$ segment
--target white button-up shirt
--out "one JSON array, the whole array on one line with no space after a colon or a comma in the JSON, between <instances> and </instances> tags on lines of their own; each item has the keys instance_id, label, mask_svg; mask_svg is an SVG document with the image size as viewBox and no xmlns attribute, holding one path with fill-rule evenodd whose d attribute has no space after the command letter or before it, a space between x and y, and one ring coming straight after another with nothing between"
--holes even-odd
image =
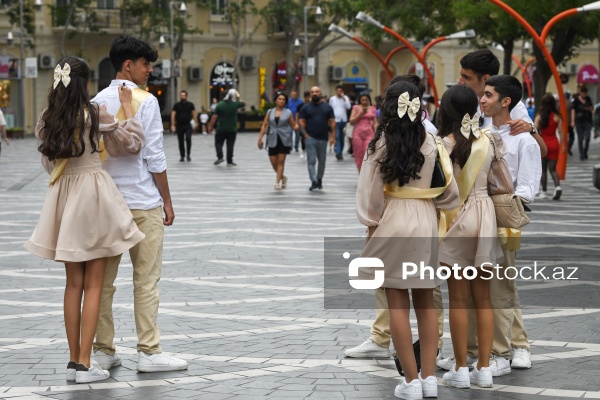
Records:
<instances>
[{"instance_id":1,"label":"white button-up shirt","mask_svg":"<svg viewBox=\"0 0 600 400\"><path fill-rule=\"evenodd\" d=\"M329 99L329 105L333 108L336 122L347 122L348 120L347 110L351 110L351 104L349 100L348 96L345 95L341 98L336 95Z\"/></svg>"},{"instance_id":2,"label":"white button-up shirt","mask_svg":"<svg viewBox=\"0 0 600 400\"><path fill-rule=\"evenodd\" d=\"M163 201L151 173L161 173L167 169L166 157L163 151L163 125L157 98L150 94L144 101L135 114L134 118L141 122L144 130L145 139L144 146L139 154L117 157L108 157L102 166L111 176L127 203L130 209L150 210L162 205ZM110 86L98 93L93 101L101 105L105 105L109 113L116 115L121 105L118 94L118 86L124 82L132 90L138 87L133 82L125 80L113 80Z\"/></svg>"},{"instance_id":3,"label":"white button-up shirt","mask_svg":"<svg viewBox=\"0 0 600 400\"><path fill-rule=\"evenodd\" d=\"M499 127L491 126L492 132L498 132L501 136L508 153L504 157L510 171L515 189L515 194L533 203L536 193L538 192L542 170L541 165L541 155L539 146L536 141L529 133L525 133L516 135L510 135L510 125L506 124Z\"/></svg>"},{"instance_id":4,"label":"white button-up shirt","mask_svg":"<svg viewBox=\"0 0 600 400\"><path fill-rule=\"evenodd\" d=\"M529 116L527 109L523 102L519 101L515 107L510 111L510 116L511 120L517 120L522 119L529 123L533 125L533 122ZM484 117L484 123L480 128L485 128L492 125L492 117ZM480 104L478 104L478 114L483 115L481 111Z\"/></svg>"}]
</instances>

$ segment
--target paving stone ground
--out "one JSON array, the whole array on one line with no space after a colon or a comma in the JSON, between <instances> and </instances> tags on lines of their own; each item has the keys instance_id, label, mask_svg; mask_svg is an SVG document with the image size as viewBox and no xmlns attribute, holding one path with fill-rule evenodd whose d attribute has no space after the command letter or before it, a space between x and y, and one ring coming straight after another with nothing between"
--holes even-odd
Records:
<instances>
[{"instance_id":1,"label":"paving stone ground","mask_svg":"<svg viewBox=\"0 0 600 400\"><path fill-rule=\"evenodd\" d=\"M1 149L0 166L0 399L245 399L391 399L399 378L391 359L346 359L342 351L366 340L375 311L325 309L323 301L323 237L362 236L364 230L355 217L354 197L358 171L349 155L340 163L329 153L322 191L310 193L305 161L293 152L286 162L287 190L274 191L275 177L264 151L256 149L257 133L239 134L236 146L236 167L214 166L213 136L193 136L192 162L178 162L177 137L165 135L165 150L169 161L168 174L176 216L174 225L166 229L159 320L163 350L189 360L188 371L165 373L137 373L131 280L132 267L128 257L124 257L119 273L114 307L118 350L123 358L123 366L111 370L111 380L89 385L68 384L63 377L68 353L62 318L63 265L34 257L21 248L35 226L47 188L47 176L41 167L34 139L15 140ZM439 385L439 399L527 399L600 398L600 301L596 295L599 278L596 274L600 215L600 193L592 185L592 168L600 159L600 143L593 142L589 161L579 162L575 145L561 201L544 200L533 203L532 224L525 229L525 238L548 238L526 258L541 254L550 260L572 250L586 267L586 280L571 282L520 281L524 318L532 345L534 368L495 379L493 389L455 390ZM449 356L451 345L446 333L445 354ZM567 309L568 300L577 304Z\"/></svg>"}]
</instances>

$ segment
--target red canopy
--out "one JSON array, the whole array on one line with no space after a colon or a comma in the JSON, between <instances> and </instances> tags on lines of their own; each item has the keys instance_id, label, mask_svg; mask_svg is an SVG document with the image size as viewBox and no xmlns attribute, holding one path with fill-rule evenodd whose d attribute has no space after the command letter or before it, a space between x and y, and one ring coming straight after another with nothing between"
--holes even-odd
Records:
<instances>
[{"instance_id":1,"label":"red canopy","mask_svg":"<svg viewBox=\"0 0 600 400\"><path fill-rule=\"evenodd\" d=\"M597 68L594 65L589 64L582 66L578 74L577 79L578 84L592 84L600 82L600 74Z\"/></svg>"}]
</instances>

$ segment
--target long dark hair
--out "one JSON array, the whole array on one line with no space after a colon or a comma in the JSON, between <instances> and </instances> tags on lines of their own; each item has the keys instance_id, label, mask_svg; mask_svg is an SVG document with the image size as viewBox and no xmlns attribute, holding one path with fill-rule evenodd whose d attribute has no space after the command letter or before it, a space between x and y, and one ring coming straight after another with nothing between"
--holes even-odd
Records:
<instances>
[{"instance_id":1,"label":"long dark hair","mask_svg":"<svg viewBox=\"0 0 600 400\"><path fill-rule=\"evenodd\" d=\"M471 119L477 111L478 103L478 99L476 93L469 87L460 85L456 85L449 88L442 97L440 106L438 111L439 131L438 136L443 137L453 134L456 143L450 156L453 163L458 165L462 168L470 156L472 143L475 138L472 133L466 139L461 133L461 123L463 118L467 113Z\"/></svg>"},{"instance_id":2,"label":"long dark hair","mask_svg":"<svg viewBox=\"0 0 600 400\"><path fill-rule=\"evenodd\" d=\"M90 69L85 61L77 57L67 56L59 62L60 69L64 68L64 64L69 64L71 71L69 76L71 80L66 88L61 81L55 88L51 87L47 100L47 107L40 118L43 123L43 127L41 131L41 144L37 149L51 161L60 158L80 157L85 151L85 147L83 135L86 127L85 110L89 110L89 120L90 126L89 139L92 149L92 153L97 151L96 139L98 132L98 110L97 105L91 106L90 101L88 87L90 79ZM75 143L75 135L78 131L78 139Z\"/></svg>"},{"instance_id":3,"label":"long dark hair","mask_svg":"<svg viewBox=\"0 0 600 400\"><path fill-rule=\"evenodd\" d=\"M424 142L426 133L422 123L422 110L420 106L415 119L411 121L407 112L401 119L398 114L398 99L401 94L408 92L411 101L420 95L416 86L407 82L398 82L388 87L381 109L379 124L373 139L369 144L368 150L371 155L376 149L376 143L381 137L385 138L386 151L379 163L381 172L386 183L396 183L401 187L412 179L420 179L419 173L424 163L425 159L420 149Z\"/></svg>"},{"instance_id":4,"label":"long dark hair","mask_svg":"<svg viewBox=\"0 0 600 400\"><path fill-rule=\"evenodd\" d=\"M560 113L558 111L556 106L556 102L554 96L550 93L546 93L541 100L539 112L540 118L540 126L542 129L547 127L549 123L550 117L552 113L560 117Z\"/></svg>"}]
</instances>

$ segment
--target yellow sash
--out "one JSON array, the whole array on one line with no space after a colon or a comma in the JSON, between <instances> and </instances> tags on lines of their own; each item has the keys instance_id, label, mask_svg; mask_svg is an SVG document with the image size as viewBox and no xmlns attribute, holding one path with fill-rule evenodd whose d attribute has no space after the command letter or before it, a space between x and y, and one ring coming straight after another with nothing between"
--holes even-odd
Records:
<instances>
[{"instance_id":1,"label":"yellow sash","mask_svg":"<svg viewBox=\"0 0 600 400\"><path fill-rule=\"evenodd\" d=\"M461 205L462 206L469 194L482 167L486 157L490 139L487 135L482 133L479 138L474 141L471 146L471 152L467 161L456 178L457 185L459 190ZM447 226L448 227L460 209L459 208L446 212Z\"/></svg>"},{"instance_id":2,"label":"yellow sash","mask_svg":"<svg viewBox=\"0 0 600 400\"><path fill-rule=\"evenodd\" d=\"M150 93L138 88L134 88L132 91L132 100L131 102L133 115L135 115L141 105L149 95ZM52 186L57 179L61 176L68 161L68 159L57 159L49 180L49 186ZM103 138L100 138L99 143L99 157L102 164L109 155L105 148ZM126 120L122 106L118 110L116 117L119 121ZM76 143L79 139L79 132L76 132L74 136L74 140ZM85 118L87 118L87 110L85 113Z\"/></svg>"},{"instance_id":3,"label":"yellow sash","mask_svg":"<svg viewBox=\"0 0 600 400\"><path fill-rule=\"evenodd\" d=\"M389 196L404 199L433 199L443 194L446 189L450 184L453 178L453 174L452 163L448 154L440 138L432 135L434 138L438 151L441 165L446 181L446 185L442 187L422 189L420 188L405 186L399 186L396 184L384 184L384 193ZM444 236L446 231L446 218L444 210L439 210L440 213L438 223L438 233L439 237Z\"/></svg>"},{"instance_id":4,"label":"yellow sash","mask_svg":"<svg viewBox=\"0 0 600 400\"><path fill-rule=\"evenodd\" d=\"M497 233L498 231L498 238L501 244L506 246L507 250L514 251L519 250L521 246L521 229L505 228L498 228Z\"/></svg>"}]
</instances>

